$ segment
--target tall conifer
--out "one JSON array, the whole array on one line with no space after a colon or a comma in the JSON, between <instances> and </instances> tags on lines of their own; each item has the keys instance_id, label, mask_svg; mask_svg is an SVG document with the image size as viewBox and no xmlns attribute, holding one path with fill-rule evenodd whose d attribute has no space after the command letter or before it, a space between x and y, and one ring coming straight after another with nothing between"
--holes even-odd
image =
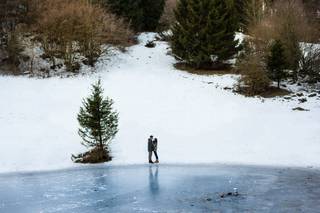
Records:
<instances>
[{"instance_id":1,"label":"tall conifer","mask_svg":"<svg viewBox=\"0 0 320 213\"><path fill-rule=\"evenodd\" d=\"M238 41L235 40L235 32L238 28L237 12L234 4L234 0L180 0L175 11L176 22L172 29L173 34L172 41L172 49L174 54L188 64L194 67L199 68L203 67L220 68L225 65L226 60L231 59L236 54L238 49L237 47Z\"/></svg>"}]
</instances>

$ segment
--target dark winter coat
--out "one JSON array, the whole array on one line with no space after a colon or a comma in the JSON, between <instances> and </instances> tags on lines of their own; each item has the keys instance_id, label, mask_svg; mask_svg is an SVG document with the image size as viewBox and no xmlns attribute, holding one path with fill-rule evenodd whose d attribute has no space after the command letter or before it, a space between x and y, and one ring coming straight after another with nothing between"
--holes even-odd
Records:
<instances>
[{"instance_id":1,"label":"dark winter coat","mask_svg":"<svg viewBox=\"0 0 320 213\"><path fill-rule=\"evenodd\" d=\"M158 142L159 141L155 140L151 143L153 143L153 151L157 151L157 148Z\"/></svg>"},{"instance_id":2,"label":"dark winter coat","mask_svg":"<svg viewBox=\"0 0 320 213\"><path fill-rule=\"evenodd\" d=\"M153 142L151 138L149 138L148 141L148 152L150 152L154 151L153 148Z\"/></svg>"}]
</instances>

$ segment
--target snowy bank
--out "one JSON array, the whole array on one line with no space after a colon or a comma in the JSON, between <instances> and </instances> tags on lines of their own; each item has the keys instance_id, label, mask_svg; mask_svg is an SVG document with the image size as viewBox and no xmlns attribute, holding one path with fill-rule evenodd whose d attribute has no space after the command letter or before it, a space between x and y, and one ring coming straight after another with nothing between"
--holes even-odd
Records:
<instances>
[{"instance_id":1,"label":"snowy bank","mask_svg":"<svg viewBox=\"0 0 320 213\"><path fill-rule=\"evenodd\" d=\"M109 61L100 64L96 74L62 79L58 78L38 79L23 77L0 77L0 102L0 172L60 169L77 166L70 161L71 153L76 153L86 150L80 144L80 138L77 134L78 125L76 118L82 99L90 93L90 85L101 76L106 94L114 99L116 108L120 114L120 130L112 145L114 159L112 164L139 164L147 162L146 140L151 133L159 138L159 154L161 163L225 163L298 166L320 166L320 103L316 96L301 105L294 101L284 101L280 98L272 99L247 98L222 89L227 86L231 88L238 76L199 76L176 70L173 66L175 60L167 54L168 46L166 42L156 42L156 48L145 48L144 44L153 38L154 34L142 34L140 37L141 43L130 48L127 53L120 53ZM298 106L308 108L310 112L296 112L291 109Z\"/></svg>"}]
</instances>

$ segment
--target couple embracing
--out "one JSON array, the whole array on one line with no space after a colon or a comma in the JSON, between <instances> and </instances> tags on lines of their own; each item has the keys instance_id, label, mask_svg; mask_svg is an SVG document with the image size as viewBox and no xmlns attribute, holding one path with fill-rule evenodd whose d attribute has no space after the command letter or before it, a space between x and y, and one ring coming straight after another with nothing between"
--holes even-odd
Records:
<instances>
[{"instance_id":1,"label":"couple embracing","mask_svg":"<svg viewBox=\"0 0 320 213\"><path fill-rule=\"evenodd\" d=\"M151 135L148 140L148 145L149 159L149 163L154 164L152 163L159 163L159 160L157 152L157 148L158 142L157 138L155 138ZM153 152L156 158L156 161L154 162L152 160L152 154Z\"/></svg>"}]
</instances>

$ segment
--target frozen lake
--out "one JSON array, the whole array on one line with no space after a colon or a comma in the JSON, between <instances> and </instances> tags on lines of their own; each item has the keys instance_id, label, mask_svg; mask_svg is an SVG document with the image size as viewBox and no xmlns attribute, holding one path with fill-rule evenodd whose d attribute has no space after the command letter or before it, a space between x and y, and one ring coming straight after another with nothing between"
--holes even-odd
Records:
<instances>
[{"instance_id":1,"label":"frozen lake","mask_svg":"<svg viewBox=\"0 0 320 213\"><path fill-rule=\"evenodd\" d=\"M264 167L229 166L219 165L194 165L190 166L184 165L134 165L132 166L95 166L87 168L40 173L25 173L0 175L0 212L24 213L33 212L74 212L78 213L89 212L319 212L320 206L320 171L315 169L272 168ZM239 196L232 196L220 197L224 193L232 192L234 188L238 188Z\"/></svg>"}]
</instances>

